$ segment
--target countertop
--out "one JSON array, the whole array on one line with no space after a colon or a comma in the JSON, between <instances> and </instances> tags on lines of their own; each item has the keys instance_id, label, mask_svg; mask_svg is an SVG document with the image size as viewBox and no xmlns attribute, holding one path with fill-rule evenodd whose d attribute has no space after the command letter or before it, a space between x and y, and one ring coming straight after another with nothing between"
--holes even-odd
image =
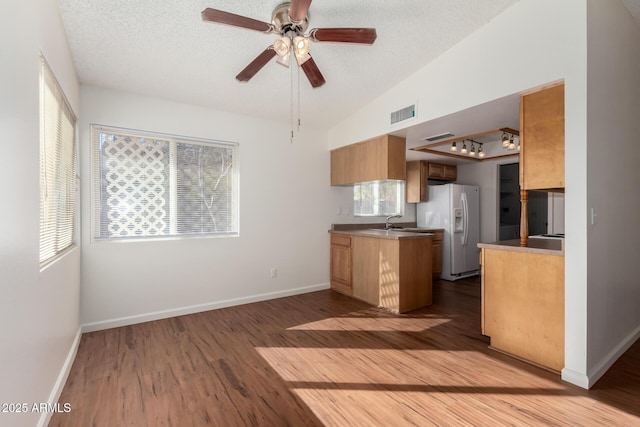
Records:
<instances>
[{"instance_id":1,"label":"countertop","mask_svg":"<svg viewBox=\"0 0 640 427\"><path fill-rule=\"evenodd\" d=\"M500 241L492 243L478 243L478 248L483 248L501 250L519 252L534 253L539 254L560 256L564 256L564 243L563 239L531 238L531 236L528 240L527 246L520 246L520 239L512 240Z\"/></svg>"},{"instance_id":2,"label":"countertop","mask_svg":"<svg viewBox=\"0 0 640 427\"><path fill-rule=\"evenodd\" d=\"M357 229L355 230L329 230L329 233L336 234L343 234L356 236L389 239L397 240L406 239L431 238L435 235L427 232L407 231L401 231L392 229L388 230L380 229Z\"/></svg>"}]
</instances>

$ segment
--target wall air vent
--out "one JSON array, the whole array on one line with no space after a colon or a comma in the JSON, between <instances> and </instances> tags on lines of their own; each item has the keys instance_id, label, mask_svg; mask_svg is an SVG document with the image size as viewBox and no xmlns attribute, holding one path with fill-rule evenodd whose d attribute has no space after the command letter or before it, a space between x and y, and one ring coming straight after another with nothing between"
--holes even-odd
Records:
<instances>
[{"instance_id":1,"label":"wall air vent","mask_svg":"<svg viewBox=\"0 0 640 427\"><path fill-rule=\"evenodd\" d=\"M415 103L414 105L409 106L391 113L391 123L392 125L399 122L415 117L416 113Z\"/></svg>"},{"instance_id":2,"label":"wall air vent","mask_svg":"<svg viewBox=\"0 0 640 427\"><path fill-rule=\"evenodd\" d=\"M433 142L442 139L454 137L455 135L449 132L447 132L445 133L439 134L424 138L422 139L426 141Z\"/></svg>"}]
</instances>

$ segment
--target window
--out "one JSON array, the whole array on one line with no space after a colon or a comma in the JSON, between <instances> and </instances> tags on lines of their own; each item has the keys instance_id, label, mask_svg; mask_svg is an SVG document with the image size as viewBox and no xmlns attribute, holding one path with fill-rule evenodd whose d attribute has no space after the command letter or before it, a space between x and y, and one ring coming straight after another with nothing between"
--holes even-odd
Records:
<instances>
[{"instance_id":1,"label":"window","mask_svg":"<svg viewBox=\"0 0 640 427\"><path fill-rule=\"evenodd\" d=\"M92 129L93 159L92 185L93 189L93 238L112 240L188 236L238 235L238 199L237 144L181 137L93 125Z\"/></svg>"},{"instance_id":2,"label":"window","mask_svg":"<svg viewBox=\"0 0 640 427\"><path fill-rule=\"evenodd\" d=\"M398 180L387 180L385 181L375 181L362 183L354 185L354 216L379 216L404 215L404 181Z\"/></svg>"},{"instance_id":3,"label":"window","mask_svg":"<svg viewBox=\"0 0 640 427\"><path fill-rule=\"evenodd\" d=\"M57 81L45 60L41 56L40 79L40 238L39 260L42 267L52 261L64 251L74 245L76 185L75 117Z\"/></svg>"}]
</instances>

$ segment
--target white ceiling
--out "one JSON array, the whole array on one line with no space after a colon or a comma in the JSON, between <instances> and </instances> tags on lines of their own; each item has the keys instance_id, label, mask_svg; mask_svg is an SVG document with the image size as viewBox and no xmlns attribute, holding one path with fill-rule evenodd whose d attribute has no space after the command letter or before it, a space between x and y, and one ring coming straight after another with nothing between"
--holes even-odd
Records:
<instances>
[{"instance_id":1,"label":"white ceiling","mask_svg":"<svg viewBox=\"0 0 640 427\"><path fill-rule=\"evenodd\" d=\"M236 82L235 75L278 37L231 26L202 22L200 12L209 7L269 22L273 10L281 0L246 1L238 0L60 0L61 10L78 76L82 83L160 97L258 117L286 121L290 118L291 92L291 71L272 61L247 83ZM376 27L378 37L373 46L314 42L311 53L326 80L325 86L313 90L301 72L301 117L304 125L321 128L333 125L434 59L518 0L402 0L315 0L309 9L309 28L342 27Z\"/></svg>"},{"instance_id":2,"label":"white ceiling","mask_svg":"<svg viewBox=\"0 0 640 427\"><path fill-rule=\"evenodd\" d=\"M297 87L297 74L272 61L247 83L236 82L235 75L275 40L277 36L230 26L202 22L200 12L210 7L268 22L280 0L192 0L187 2L170 0L58 0L77 72L82 83L147 95L263 118L284 121L290 121L292 84ZM324 86L313 90L300 72L300 100L302 125L318 128L330 127L425 65L519 0L314 0L309 11L309 28L344 27L376 27L378 38L372 46L330 43L313 43L311 53L327 81ZM396 132L406 137L409 147L425 145L424 137L446 132L461 136L504 127L518 128L518 94ZM636 19L640 24L640 0L622 0ZM429 154L408 152L408 158L430 158Z\"/></svg>"}]
</instances>

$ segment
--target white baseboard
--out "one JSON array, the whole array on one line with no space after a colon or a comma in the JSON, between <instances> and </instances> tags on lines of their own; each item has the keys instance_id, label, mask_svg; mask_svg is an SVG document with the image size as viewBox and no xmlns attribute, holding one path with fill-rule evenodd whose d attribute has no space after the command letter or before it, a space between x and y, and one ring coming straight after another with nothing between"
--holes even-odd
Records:
<instances>
[{"instance_id":1,"label":"white baseboard","mask_svg":"<svg viewBox=\"0 0 640 427\"><path fill-rule=\"evenodd\" d=\"M585 389L589 389L589 379L587 375L565 368L561 369L561 379L572 384Z\"/></svg>"},{"instance_id":2,"label":"white baseboard","mask_svg":"<svg viewBox=\"0 0 640 427\"><path fill-rule=\"evenodd\" d=\"M561 375L561 379L570 383L585 389L590 389L611 367L640 337L640 325L628 335L615 347L592 369L586 374L580 373L566 368L562 369Z\"/></svg>"},{"instance_id":3,"label":"white baseboard","mask_svg":"<svg viewBox=\"0 0 640 427\"><path fill-rule=\"evenodd\" d=\"M64 363L47 401L50 407L54 406L58 401L66 382L77 353L82 334L82 330L80 326L77 331ZM49 411L43 411L37 425L39 427L46 427L49 423L53 413Z\"/></svg>"},{"instance_id":4,"label":"white baseboard","mask_svg":"<svg viewBox=\"0 0 640 427\"><path fill-rule=\"evenodd\" d=\"M329 283L314 285L292 289L255 295L244 297L218 301L178 308L159 311L138 315L123 317L104 321L94 322L82 325L82 331L83 333L130 325L140 323L168 318L228 307L290 296L329 289L330 287Z\"/></svg>"},{"instance_id":5,"label":"white baseboard","mask_svg":"<svg viewBox=\"0 0 640 427\"><path fill-rule=\"evenodd\" d=\"M628 335L601 360L588 374L589 382L588 388L592 387L607 371L617 360L625 352L640 338L640 325Z\"/></svg>"}]
</instances>

